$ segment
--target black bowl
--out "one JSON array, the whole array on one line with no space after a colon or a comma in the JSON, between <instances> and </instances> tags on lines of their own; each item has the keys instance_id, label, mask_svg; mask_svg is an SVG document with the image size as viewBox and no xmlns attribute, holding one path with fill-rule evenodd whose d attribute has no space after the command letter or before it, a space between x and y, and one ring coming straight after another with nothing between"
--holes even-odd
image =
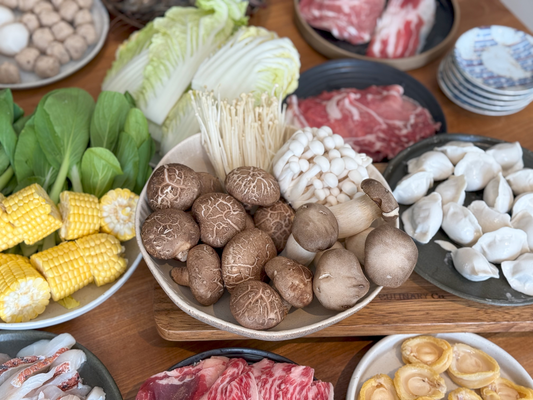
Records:
<instances>
[{"instance_id":1,"label":"black bowl","mask_svg":"<svg viewBox=\"0 0 533 400\"><path fill-rule=\"evenodd\" d=\"M419 256L415 271L419 275L431 283L443 290L460 297L481 303L502 306L521 306L533 304L533 297L516 291L510 287L500 268L500 279L493 278L480 282L473 282L465 278L456 271L451 260L450 253L440 247L434 240L443 240L449 242L453 242L441 228L436 235L426 244L415 242L418 248ZM464 141L471 142L485 150L493 145L505 142L498 139L475 135L459 134L447 134L434 136L423 140L409 147L398 154L388 165L383 175L393 190L401 178L407 174L407 161L450 141ZM466 192L465 206L476 200L483 200L483 191ZM526 168L533 168L533 152L523 148L523 159ZM410 206L400 205L400 215ZM440 182L436 182L434 186L428 191L429 195Z\"/></svg>"},{"instance_id":2,"label":"black bowl","mask_svg":"<svg viewBox=\"0 0 533 400\"><path fill-rule=\"evenodd\" d=\"M92 353L80 344L76 343L72 348L81 350L86 354L87 360L79 369L79 373L83 381L83 383L92 387L97 386L103 388L107 400L122 400L121 394L116 384L108 370L100 360ZM4 353L13 357L23 348L39 340L50 340L59 335L42 331L27 330L25 331L0 331L0 353Z\"/></svg>"}]
</instances>

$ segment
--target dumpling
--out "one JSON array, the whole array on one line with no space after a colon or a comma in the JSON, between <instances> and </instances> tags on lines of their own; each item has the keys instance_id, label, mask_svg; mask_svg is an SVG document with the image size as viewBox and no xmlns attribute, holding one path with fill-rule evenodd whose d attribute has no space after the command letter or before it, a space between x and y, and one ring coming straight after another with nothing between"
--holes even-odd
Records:
<instances>
[{"instance_id":1,"label":"dumpling","mask_svg":"<svg viewBox=\"0 0 533 400\"><path fill-rule=\"evenodd\" d=\"M485 202L480 200L476 200L471 203L468 208L473 214L476 218L482 229L484 233L492 232L504 227L512 227L510 215L505 213L501 213L490 208Z\"/></svg>"},{"instance_id":2,"label":"dumpling","mask_svg":"<svg viewBox=\"0 0 533 400\"><path fill-rule=\"evenodd\" d=\"M393 193L398 203L406 205L411 205L426 195L427 192L433 184L433 178L431 173L426 171L422 171L410 174L409 174L402 178L398 183Z\"/></svg>"},{"instance_id":3,"label":"dumpling","mask_svg":"<svg viewBox=\"0 0 533 400\"><path fill-rule=\"evenodd\" d=\"M514 261L506 261L501 264L502 271L510 286L515 290L530 296L533 296L533 253L528 253L520 256Z\"/></svg>"},{"instance_id":4,"label":"dumpling","mask_svg":"<svg viewBox=\"0 0 533 400\"><path fill-rule=\"evenodd\" d=\"M401 217L404 227L405 232L418 241L423 244L428 243L437 232L441 226L443 217L442 204L442 200L440 194L434 192L429 195L422 198L404 212Z\"/></svg>"},{"instance_id":5,"label":"dumpling","mask_svg":"<svg viewBox=\"0 0 533 400\"><path fill-rule=\"evenodd\" d=\"M420 171L426 171L431 173L435 181L443 180L449 177L453 173L454 167L448 158L442 152L436 151L428 151L419 157L409 160L407 164L409 173L412 173Z\"/></svg>"},{"instance_id":6,"label":"dumpling","mask_svg":"<svg viewBox=\"0 0 533 400\"><path fill-rule=\"evenodd\" d=\"M527 242L527 234L522 230L504 227L497 230L497 231L486 233L481 237L473 247L484 255L489 262L500 263L504 261L511 261L515 259L521 254L529 252L529 248Z\"/></svg>"},{"instance_id":7,"label":"dumpling","mask_svg":"<svg viewBox=\"0 0 533 400\"><path fill-rule=\"evenodd\" d=\"M476 282L484 281L493 278L499 278L499 269L490 263L488 261L479 251L469 247L464 247L455 250L451 253L454 266L459 273L467 279Z\"/></svg>"},{"instance_id":8,"label":"dumpling","mask_svg":"<svg viewBox=\"0 0 533 400\"><path fill-rule=\"evenodd\" d=\"M524 167L524 163L522 159L520 159L516 164L508 169L503 170L502 173L504 177L506 177L511 174L518 171L523 169Z\"/></svg>"},{"instance_id":9,"label":"dumpling","mask_svg":"<svg viewBox=\"0 0 533 400\"><path fill-rule=\"evenodd\" d=\"M451 141L443 146L437 147L434 150L442 152L448 157L451 162L455 165L463 158L466 153L472 152L481 153L485 151L470 142L456 141Z\"/></svg>"},{"instance_id":10,"label":"dumpling","mask_svg":"<svg viewBox=\"0 0 533 400\"><path fill-rule=\"evenodd\" d=\"M449 237L455 242L465 246L469 246L477 242L477 241L482 235L482 229L475 217L467 208L452 202L447 204L443 208L443 215L442 228Z\"/></svg>"},{"instance_id":11,"label":"dumpling","mask_svg":"<svg viewBox=\"0 0 533 400\"><path fill-rule=\"evenodd\" d=\"M464 175L466 179L467 183L466 191L475 191L483 189L488 183L492 179L501 171L501 167L492 156L484 153L467 153L456 166L454 172L456 176Z\"/></svg>"},{"instance_id":12,"label":"dumpling","mask_svg":"<svg viewBox=\"0 0 533 400\"><path fill-rule=\"evenodd\" d=\"M500 173L488 183L484 190L483 199L489 207L491 207L497 211L504 213L508 212L511 208L514 200L513 192L506 180L500 172Z\"/></svg>"},{"instance_id":13,"label":"dumpling","mask_svg":"<svg viewBox=\"0 0 533 400\"><path fill-rule=\"evenodd\" d=\"M524 193L516 197L512 208L512 215L518 214L520 211L525 210L533 214L533 192L529 192L531 193Z\"/></svg>"},{"instance_id":14,"label":"dumpling","mask_svg":"<svg viewBox=\"0 0 533 400\"><path fill-rule=\"evenodd\" d=\"M528 245L531 251L533 248L533 216L529 211L523 210L518 213L514 215L511 221L513 228L523 230L527 235L528 241Z\"/></svg>"},{"instance_id":15,"label":"dumpling","mask_svg":"<svg viewBox=\"0 0 533 400\"><path fill-rule=\"evenodd\" d=\"M447 180L441 183L436 187L435 191L441 195L442 199L442 204L445 205L451 202L453 202L463 206L466 194L465 192L466 186L466 179L464 175L457 176L451 175Z\"/></svg>"},{"instance_id":16,"label":"dumpling","mask_svg":"<svg viewBox=\"0 0 533 400\"><path fill-rule=\"evenodd\" d=\"M519 142L512 143L500 143L493 146L486 150L486 153L492 155L497 162L501 165L502 170L507 170L511 168L521 161L522 161L523 151L521 146Z\"/></svg>"},{"instance_id":17,"label":"dumpling","mask_svg":"<svg viewBox=\"0 0 533 400\"><path fill-rule=\"evenodd\" d=\"M533 169L528 168L524 168L524 169L514 172L508 175L506 179L510 186L514 194L517 195L528 192L533 192Z\"/></svg>"}]
</instances>

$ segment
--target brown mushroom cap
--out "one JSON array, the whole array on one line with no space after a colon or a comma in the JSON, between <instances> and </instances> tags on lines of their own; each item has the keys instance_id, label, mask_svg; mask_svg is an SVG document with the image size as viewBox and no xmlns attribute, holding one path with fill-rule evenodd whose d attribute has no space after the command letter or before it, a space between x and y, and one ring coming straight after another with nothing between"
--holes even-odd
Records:
<instances>
[{"instance_id":1,"label":"brown mushroom cap","mask_svg":"<svg viewBox=\"0 0 533 400\"><path fill-rule=\"evenodd\" d=\"M325 308L338 311L344 311L354 306L358 300L362 298L369 290L369 282L364 275L356 256L348 250L342 249L327 250L317 263L313 284L314 293L318 300Z\"/></svg>"},{"instance_id":2,"label":"brown mushroom cap","mask_svg":"<svg viewBox=\"0 0 533 400\"><path fill-rule=\"evenodd\" d=\"M186 266L178 266L173 268L170 272L172 279L179 285L189 287L189 275L188 270Z\"/></svg>"},{"instance_id":3,"label":"brown mushroom cap","mask_svg":"<svg viewBox=\"0 0 533 400\"><path fill-rule=\"evenodd\" d=\"M154 210L174 208L181 210L188 210L200 193L200 180L194 170L182 164L165 164L157 168L153 173L148 183L147 192L150 207Z\"/></svg>"},{"instance_id":4,"label":"brown mushroom cap","mask_svg":"<svg viewBox=\"0 0 533 400\"><path fill-rule=\"evenodd\" d=\"M209 193L201 196L194 202L192 210L195 220L200 224L201 239L203 242L215 248L224 247L232 237L244 230L246 223L246 212L242 204L230 195L222 193Z\"/></svg>"},{"instance_id":5,"label":"brown mushroom cap","mask_svg":"<svg viewBox=\"0 0 533 400\"><path fill-rule=\"evenodd\" d=\"M266 263L265 267L265 271L268 276L273 282L275 288L283 298L291 305L297 308L303 308L310 304L313 298L313 275L309 268L285 257L276 257Z\"/></svg>"},{"instance_id":6,"label":"brown mushroom cap","mask_svg":"<svg viewBox=\"0 0 533 400\"><path fill-rule=\"evenodd\" d=\"M381 286L395 288L401 286L409 277L413 271L416 265L418 257L418 250L416 245L409 235L402 231L388 224L383 224L375 229L368 235L365 245L365 271L369 278L376 284Z\"/></svg>"},{"instance_id":7,"label":"brown mushroom cap","mask_svg":"<svg viewBox=\"0 0 533 400\"><path fill-rule=\"evenodd\" d=\"M398 219L399 213L399 206L392 193L377 180L368 178L362 181L361 186L362 190L379 206L382 211L382 217L386 222L393 223Z\"/></svg>"},{"instance_id":8,"label":"brown mushroom cap","mask_svg":"<svg viewBox=\"0 0 533 400\"><path fill-rule=\"evenodd\" d=\"M158 210L148 216L143 225L141 231L141 238L146 251L152 256L159 259L171 259L176 258L182 261L186 261L188 250L199 242L200 235L200 231L196 223L191 216L180 210L174 209L165 209L163 210Z\"/></svg>"},{"instance_id":9,"label":"brown mushroom cap","mask_svg":"<svg viewBox=\"0 0 533 400\"><path fill-rule=\"evenodd\" d=\"M280 199L280 190L279 185L274 176L259 168L251 166L237 167L227 175L225 181L225 185L227 192L246 205L255 206L270 206Z\"/></svg>"},{"instance_id":10,"label":"brown mushroom cap","mask_svg":"<svg viewBox=\"0 0 533 400\"><path fill-rule=\"evenodd\" d=\"M255 226L268 234L273 240L278 252L281 252L284 248L291 233L292 225L295 213L291 206L282 201L278 201L271 206L258 208L254 215L254 220Z\"/></svg>"},{"instance_id":11,"label":"brown mushroom cap","mask_svg":"<svg viewBox=\"0 0 533 400\"><path fill-rule=\"evenodd\" d=\"M315 203L307 203L298 208L295 214L292 227L292 233L295 240L301 247L310 252L316 252L330 248L337 240L339 231L338 224L336 217L326 206Z\"/></svg>"},{"instance_id":12,"label":"brown mushroom cap","mask_svg":"<svg viewBox=\"0 0 533 400\"><path fill-rule=\"evenodd\" d=\"M247 213L246 216L246 220L245 229L243 230L247 230L256 228L255 223L254 225L254 220L251 215Z\"/></svg>"},{"instance_id":13,"label":"brown mushroom cap","mask_svg":"<svg viewBox=\"0 0 533 400\"><path fill-rule=\"evenodd\" d=\"M224 286L222 276L221 265L219 256L213 248L205 244L200 244L189 250L187 262L187 267L189 274L189 285L194 296L199 303L205 306L211 305L217 302L223 294L224 290Z\"/></svg>"},{"instance_id":14,"label":"brown mushroom cap","mask_svg":"<svg viewBox=\"0 0 533 400\"><path fill-rule=\"evenodd\" d=\"M208 193L219 192L223 193L224 191L221 183L220 183L219 179L209 173L205 172L196 172L200 180L200 195Z\"/></svg>"},{"instance_id":15,"label":"brown mushroom cap","mask_svg":"<svg viewBox=\"0 0 533 400\"><path fill-rule=\"evenodd\" d=\"M369 234L376 228L371 227L353 236L346 238L345 245L346 243L346 249L350 251L355 254L361 264L364 265L365 247L366 240Z\"/></svg>"},{"instance_id":16,"label":"brown mushroom cap","mask_svg":"<svg viewBox=\"0 0 533 400\"><path fill-rule=\"evenodd\" d=\"M258 229L254 228L240 233L236 235L228 242L223 251L222 256L222 274L225 285L230 292L240 283L250 280L262 280L264 277L264 265L277 255L273 241L266 233Z\"/></svg>"},{"instance_id":17,"label":"brown mushroom cap","mask_svg":"<svg viewBox=\"0 0 533 400\"><path fill-rule=\"evenodd\" d=\"M241 283L235 287L231 295L230 304L230 308L231 312L240 325L250 329L268 329L277 325L282 321L286 314L286 310L278 293L266 283L259 281L247 281Z\"/></svg>"}]
</instances>

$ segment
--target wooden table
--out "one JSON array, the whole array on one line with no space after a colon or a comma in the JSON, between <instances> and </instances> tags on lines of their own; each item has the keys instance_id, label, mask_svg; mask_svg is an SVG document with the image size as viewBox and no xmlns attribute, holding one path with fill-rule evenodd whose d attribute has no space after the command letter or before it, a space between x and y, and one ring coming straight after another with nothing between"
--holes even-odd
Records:
<instances>
[{"instance_id":1,"label":"wooden table","mask_svg":"<svg viewBox=\"0 0 533 400\"><path fill-rule=\"evenodd\" d=\"M144 261L124 286L112 297L96 309L74 320L45 329L54 333L69 332L82 344L95 353L111 372L125 399L134 399L140 385L148 377L165 369L183 359L199 352L220 347L237 346L256 348L275 352L302 364L312 366L316 371L316 376L335 385L336 399L344 399L351 375L360 358L380 337L307 338L285 342L264 342L249 340L198 342L168 342L160 337L155 327L152 308L155 282ZM505 117L487 117L474 114L457 107L442 94L437 85L436 73L440 59L422 68L409 72L433 92L443 107L448 121L449 132L463 132L495 137L510 141L520 141L525 148L533 149L532 120L533 104L518 114ZM116 48L129 34L132 30L115 20L104 48L97 57L79 72L56 84L39 89L15 92L15 100L29 113L44 94L54 88L74 86L82 87L96 97L106 71L113 61ZM303 71L326 60L304 42L293 24L292 2L287 0L271 0L269 8L261 11L252 19L252 23L277 31L279 35L291 38L300 52ZM459 33L478 25L498 24L524 29L522 24L497 0L459 0L462 17ZM514 356L526 369L529 373L533 375L533 335L531 331L524 333L513 333L483 334ZM361 331L356 334L377 335L376 328L367 332Z\"/></svg>"}]
</instances>

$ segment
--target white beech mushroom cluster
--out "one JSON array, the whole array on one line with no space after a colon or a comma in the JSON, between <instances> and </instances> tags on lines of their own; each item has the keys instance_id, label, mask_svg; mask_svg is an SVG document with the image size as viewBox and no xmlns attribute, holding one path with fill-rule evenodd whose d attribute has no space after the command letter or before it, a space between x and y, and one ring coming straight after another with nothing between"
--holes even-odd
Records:
<instances>
[{"instance_id":1,"label":"white beech mushroom cluster","mask_svg":"<svg viewBox=\"0 0 533 400\"><path fill-rule=\"evenodd\" d=\"M367 167L372 163L372 159L364 154L356 153L349 144L345 144L341 136L333 133L329 126L319 128L305 128L294 133L292 137L285 143L275 156L274 161L273 173L278 180L283 197L296 209L307 202L318 203L329 207L352 200L360 190L360 183L368 177Z\"/></svg>"},{"instance_id":2,"label":"white beech mushroom cluster","mask_svg":"<svg viewBox=\"0 0 533 400\"><path fill-rule=\"evenodd\" d=\"M98 39L91 11L93 0L0 0L0 54L14 58L14 62L7 61L0 65L0 83L9 84L21 83L20 70L34 73L41 78L48 78L59 74L61 66L73 60L80 60L86 52L89 46L93 45Z\"/></svg>"}]
</instances>

